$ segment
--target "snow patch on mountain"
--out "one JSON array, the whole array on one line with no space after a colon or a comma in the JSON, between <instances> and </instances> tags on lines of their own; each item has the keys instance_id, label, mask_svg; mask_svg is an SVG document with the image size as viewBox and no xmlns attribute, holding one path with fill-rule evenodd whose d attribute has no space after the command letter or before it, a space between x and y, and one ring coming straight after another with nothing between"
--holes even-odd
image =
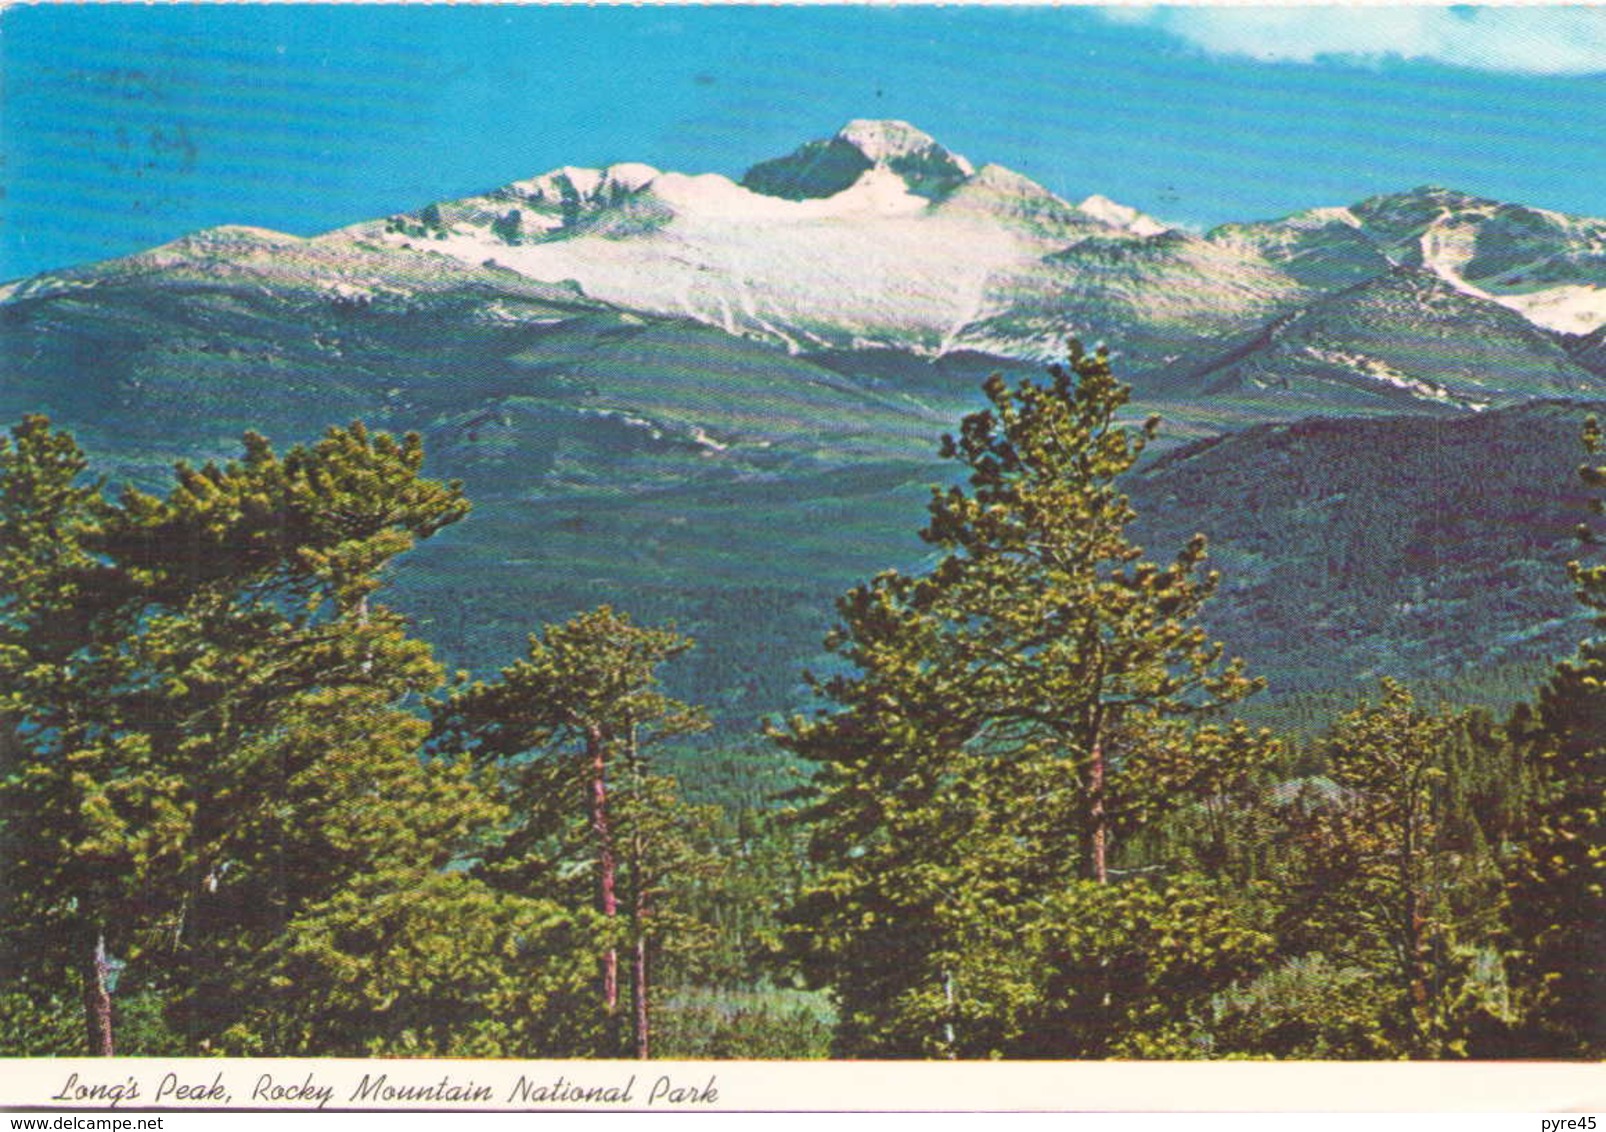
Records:
<instances>
[{"instance_id":1,"label":"snow patch on mountain","mask_svg":"<svg viewBox=\"0 0 1606 1132\"><path fill-rule=\"evenodd\" d=\"M887 169L877 167L865 172L851 187L829 198L794 201L757 194L719 175L664 174L651 184L652 195L695 223L765 221L784 224L815 220L914 213L925 209L930 202L910 192L902 179Z\"/></svg>"},{"instance_id":2,"label":"snow patch on mountain","mask_svg":"<svg viewBox=\"0 0 1606 1132\"><path fill-rule=\"evenodd\" d=\"M1375 198L1354 207L1365 231L1380 243L1389 243L1405 262L1417 261L1467 294L1493 300L1550 329L1573 333L1586 332L1606 323L1606 220L1574 217L1549 210L1489 200L1432 186L1407 193Z\"/></svg>"},{"instance_id":3,"label":"snow patch on mountain","mask_svg":"<svg viewBox=\"0 0 1606 1132\"><path fill-rule=\"evenodd\" d=\"M1084 213L1112 227L1128 231L1138 236L1153 236L1169 230L1167 226L1131 207L1117 203L1102 195L1094 194L1083 200L1077 207Z\"/></svg>"},{"instance_id":4,"label":"snow patch on mountain","mask_svg":"<svg viewBox=\"0 0 1606 1132\"><path fill-rule=\"evenodd\" d=\"M852 121L835 137L773 175L808 179L815 164L831 159L830 178L853 177L828 196L764 193L719 175L663 172L646 165L617 165L596 171L567 167L476 197L332 233L324 239L373 241L443 254L468 264L491 263L541 281L574 280L588 296L634 308L692 317L734 333L765 337L795 353L823 347L893 345L934 353L951 344L992 293L992 282L1092 234L1134 240L1153 223L1134 211L1110 205L1116 224L1079 210L1023 176L994 165L977 170L906 123ZM844 146L859 164L840 162Z\"/></svg>"},{"instance_id":5,"label":"snow patch on mountain","mask_svg":"<svg viewBox=\"0 0 1606 1132\"><path fill-rule=\"evenodd\" d=\"M1335 224L1339 224L1353 228L1360 228L1363 224L1350 208L1339 206L1325 206L1302 211L1289 217L1284 223L1295 228L1320 228Z\"/></svg>"},{"instance_id":6,"label":"snow patch on mountain","mask_svg":"<svg viewBox=\"0 0 1606 1132\"><path fill-rule=\"evenodd\" d=\"M1494 299L1537 324L1563 333L1584 334L1606 326L1606 289L1600 286L1573 284L1520 294L1494 295Z\"/></svg>"},{"instance_id":7,"label":"snow patch on mountain","mask_svg":"<svg viewBox=\"0 0 1606 1132\"><path fill-rule=\"evenodd\" d=\"M851 121L837 134L837 138L857 148L866 158L879 165L887 165L903 159L917 158L947 161L964 176L971 176L976 171L966 158L945 149L929 135L903 121L858 119Z\"/></svg>"},{"instance_id":8,"label":"snow patch on mountain","mask_svg":"<svg viewBox=\"0 0 1606 1132\"><path fill-rule=\"evenodd\" d=\"M705 178L661 179L654 187L674 212L670 221L652 232L621 240L604 231L507 247L478 229L459 226L427 246L467 263L489 259L538 280L576 279L589 296L637 308L690 316L730 331L778 338L794 352L857 338L887 344L909 339L933 348L1000 264L1027 260L1042 251L1009 231L963 218L934 216L899 184L871 172L849 191L827 201L789 202L752 194L728 182Z\"/></svg>"},{"instance_id":9,"label":"snow patch on mountain","mask_svg":"<svg viewBox=\"0 0 1606 1132\"><path fill-rule=\"evenodd\" d=\"M1384 361L1359 353L1311 345L1306 347L1306 354L1314 360L1341 368L1350 369L1366 379L1404 391L1417 399L1479 411L1488 409L1491 402L1475 400L1455 394L1443 384L1405 373Z\"/></svg>"},{"instance_id":10,"label":"snow patch on mountain","mask_svg":"<svg viewBox=\"0 0 1606 1132\"><path fill-rule=\"evenodd\" d=\"M1465 294L1491 300L1520 314L1537 325L1563 333L1585 334L1606 324L1606 287L1592 282L1561 283L1553 286L1527 284L1528 273L1541 277L1558 272L1544 256L1475 282L1466 275L1479 253L1479 234L1467 225L1432 228L1422 236L1423 264ZM1606 257L1602 257L1602 270L1593 273L1606 280Z\"/></svg>"}]
</instances>

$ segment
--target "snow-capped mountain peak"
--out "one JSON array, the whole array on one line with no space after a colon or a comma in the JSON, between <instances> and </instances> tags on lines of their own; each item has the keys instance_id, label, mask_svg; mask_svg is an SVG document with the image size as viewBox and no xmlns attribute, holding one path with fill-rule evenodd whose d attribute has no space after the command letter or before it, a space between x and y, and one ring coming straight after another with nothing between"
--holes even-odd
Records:
<instances>
[{"instance_id":1,"label":"snow-capped mountain peak","mask_svg":"<svg viewBox=\"0 0 1606 1132\"><path fill-rule=\"evenodd\" d=\"M966 177L974 175L975 169L965 157L947 150L929 135L905 122L894 120L857 119L850 122L837 133L836 139L851 145L873 163L890 167L909 162L934 162L948 165Z\"/></svg>"},{"instance_id":2,"label":"snow-capped mountain peak","mask_svg":"<svg viewBox=\"0 0 1606 1132\"><path fill-rule=\"evenodd\" d=\"M1225 336L1402 267L1429 271L1463 294L1500 303L1549 328L1586 334L1606 318L1606 222L1563 216L1432 187L1191 235L1100 194L1072 204L1027 177L995 164L976 166L906 121L854 119L833 134L751 167L739 182L715 173L678 173L630 162L594 169L567 166L469 199L441 202L320 238L450 257L469 267L515 272L534 285L577 287L592 298L645 312L683 316L793 350L893 348L929 355L968 348L1023 358L1054 352L1068 324L1086 339L1121 340L1128 364L1169 364L1202 335Z\"/></svg>"},{"instance_id":3,"label":"snow-capped mountain peak","mask_svg":"<svg viewBox=\"0 0 1606 1132\"><path fill-rule=\"evenodd\" d=\"M1568 216L1547 210L1497 201L1435 186L1424 186L1408 192L1371 198L1352 207L1368 235L1399 262L1424 266L1467 294L1496 300L1541 325L1563 332L1585 333L1606 322L1606 220Z\"/></svg>"},{"instance_id":4,"label":"snow-capped mountain peak","mask_svg":"<svg viewBox=\"0 0 1606 1132\"><path fill-rule=\"evenodd\" d=\"M1167 226L1132 207L1120 204L1102 195L1094 194L1081 202L1077 207L1084 213L1104 223L1139 236L1153 236L1169 230Z\"/></svg>"},{"instance_id":5,"label":"snow-capped mountain peak","mask_svg":"<svg viewBox=\"0 0 1606 1132\"><path fill-rule=\"evenodd\" d=\"M830 197L852 186L870 169L886 168L900 177L910 192L931 200L941 199L974 175L975 169L967 159L948 150L928 135L903 121L861 119L850 122L830 138L808 142L789 155L756 164L742 179L742 185L756 192L793 200Z\"/></svg>"}]
</instances>

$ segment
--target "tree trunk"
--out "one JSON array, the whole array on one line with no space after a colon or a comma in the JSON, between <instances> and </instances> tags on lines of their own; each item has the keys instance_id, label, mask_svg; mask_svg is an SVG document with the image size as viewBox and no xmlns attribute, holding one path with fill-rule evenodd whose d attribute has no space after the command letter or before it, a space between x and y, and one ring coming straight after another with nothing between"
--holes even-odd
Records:
<instances>
[{"instance_id":1,"label":"tree trunk","mask_svg":"<svg viewBox=\"0 0 1606 1132\"><path fill-rule=\"evenodd\" d=\"M1102 739L1095 739L1091 747L1088 772L1086 827L1084 834L1084 846L1083 877L1102 884L1108 882L1107 859L1107 825L1105 807L1106 760Z\"/></svg>"},{"instance_id":2,"label":"tree trunk","mask_svg":"<svg viewBox=\"0 0 1606 1132\"><path fill-rule=\"evenodd\" d=\"M95 947L89 959L84 965L84 992L83 997L89 1051L92 1056L115 1057L112 1005L108 984L109 966L103 934L98 934Z\"/></svg>"},{"instance_id":3,"label":"tree trunk","mask_svg":"<svg viewBox=\"0 0 1606 1132\"><path fill-rule=\"evenodd\" d=\"M606 743L601 730L594 727L587 731L587 745L591 763L591 791L592 823L598 853L598 909L606 919L612 920L618 912L616 868L607 802L606 761ZM618 956L616 947L610 945L602 958L603 999L606 1011L611 1015L616 1012L618 1003Z\"/></svg>"},{"instance_id":4,"label":"tree trunk","mask_svg":"<svg viewBox=\"0 0 1606 1132\"><path fill-rule=\"evenodd\" d=\"M953 977L951 972L945 969L943 973L943 988L947 1017L944 1022L943 1031L946 1059L956 1060L956 1031L953 1020L955 998Z\"/></svg>"},{"instance_id":5,"label":"tree trunk","mask_svg":"<svg viewBox=\"0 0 1606 1132\"><path fill-rule=\"evenodd\" d=\"M647 925L650 914L650 884L646 874L645 849L641 828L643 817L640 807L645 806L644 787L644 769L640 760L636 729L633 723L628 726L627 756L635 787L637 811L631 824L630 865L633 888L632 909L632 925L634 940L632 975L632 998L634 1009L634 1034L635 1056L643 1061L650 1057L650 1012L647 945Z\"/></svg>"},{"instance_id":6,"label":"tree trunk","mask_svg":"<svg viewBox=\"0 0 1606 1132\"><path fill-rule=\"evenodd\" d=\"M1420 1046L1431 1027L1428 989L1423 964L1425 918L1422 913L1417 874L1417 825L1414 813L1408 808L1404 818L1401 857L1401 878L1403 893L1404 965L1403 975L1409 1003L1408 1011L1414 1041Z\"/></svg>"},{"instance_id":7,"label":"tree trunk","mask_svg":"<svg viewBox=\"0 0 1606 1132\"><path fill-rule=\"evenodd\" d=\"M633 988L635 1024L635 1056L644 1061L650 1057L650 1022L647 969L647 941L643 935L638 934L634 949L633 974Z\"/></svg>"}]
</instances>

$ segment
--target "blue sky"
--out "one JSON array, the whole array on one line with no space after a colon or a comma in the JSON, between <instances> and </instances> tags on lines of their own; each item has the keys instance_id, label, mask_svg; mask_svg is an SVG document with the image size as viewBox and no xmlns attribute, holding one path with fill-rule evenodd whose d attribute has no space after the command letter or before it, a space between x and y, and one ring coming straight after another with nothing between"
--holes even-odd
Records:
<instances>
[{"instance_id":1,"label":"blue sky","mask_svg":"<svg viewBox=\"0 0 1606 1132\"><path fill-rule=\"evenodd\" d=\"M531 176L562 164L599 165L622 160L732 176L857 117L904 118L977 162L998 161L1075 200L1096 191L1170 221L1202 228L1433 183L1584 215L1606 216L1606 7L1146 8L855 6L759 7L80 5L13 6L0 11L0 279L130 252L218 223L252 224L305 235Z\"/></svg>"}]
</instances>

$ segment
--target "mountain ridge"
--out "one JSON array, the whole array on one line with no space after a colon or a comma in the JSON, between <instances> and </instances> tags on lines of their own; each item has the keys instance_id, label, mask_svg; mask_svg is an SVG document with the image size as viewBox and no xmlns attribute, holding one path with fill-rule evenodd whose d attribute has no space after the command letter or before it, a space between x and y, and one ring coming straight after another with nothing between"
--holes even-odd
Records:
<instances>
[{"instance_id":1,"label":"mountain ridge","mask_svg":"<svg viewBox=\"0 0 1606 1132\"><path fill-rule=\"evenodd\" d=\"M834 134L752 167L739 183L715 174L688 175L627 163L590 171L567 167L481 195L340 229L315 239L327 242L433 249L468 264L490 262L548 283L566 281L606 303L657 314L690 317L734 334L769 340L792 354L898 348L927 359L968 350L1038 362L1051 360L1066 332L1116 345L1140 388L1152 370L1166 386L1182 355L1254 333L1342 291L1407 266L1434 273L1461 294L1508 308L1567 346L1606 324L1606 222L1511 205L1432 185L1271 220L1223 225L1201 235L1175 228L1093 193L1076 205L1002 165L973 163L906 122L857 119ZM1483 402L1443 386L1432 363L1419 372L1357 363L1336 387L1372 385L1384 399L1415 389L1425 410L1449 401ZM1494 364L1522 371L1531 364L1521 351ZM1360 356L1339 344L1330 357ZM1284 415L1311 408L1296 398ZM1579 363L1592 379L1599 367Z\"/></svg>"},{"instance_id":2,"label":"mountain ridge","mask_svg":"<svg viewBox=\"0 0 1606 1132\"><path fill-rule=\"evenodd\" d=\"M940 198L920 196L890 164L873 165L829 198L769 198L729 181L623 164L592 173L570 167L489 195L306 239L244 227L215 228L130 257L22 280L0 295L0 416L45 411L76 434L113 478L159 488L173 460L230 459L247 428L287 445L351 420L424 435L430 474L463 479L476 511L399 565L397 600L449 662L487 672L516 654L532 625L622 597L643 621L674 621L701 642L676 684L735 730L800 703L799 668L830 663L818 650L837 594L889 565L918 570L928 549L916 537L930 488L953 473L935 455L938 437L975 406L987 371L1029 372L1071 332L1111 342L1121 376L1137 385L1133 413L1161 412L1168 426L1131 487L1147 544L1163 555L1205 525L1226 581L1210 626L1286 689L1311 689L1379 672L1451 678L1475 667L1554 656L1578 625L1564 569L1581 409L1527 409L1531 397L1569 391L1598 404L1602 330L1562 336L1454 285L1430 265L1395 263L1343 216L1309 212L1283 229L1201 234L1161 228L1104 201L1082 209L998 165L982 165ZM602 263L627 284L662 288L661 309L598 297L581 270ZM705 267L684 304L653 268L676 258ZM804 276L806 304L761 285L769 268ZM532 246L566 268L542 278L514 268ZM798 232L780 259L754 258L753 238ZM1168 464L1161 448L1213 435L1220 439ZM555 228L507 214L535 199ZM1237 245L1258 242L1276 254L1247 256ZM922 283L921 264L948 272ZM1408 481L1440 475L1444 490Z\"/></svg>"},{"instance_id":3,"label":"mountain ridge","mask_svg":"<svg viewBox=\"0 0 1606 1132\"><path fill-rule=\"evenodd\" d=\"M422 303L426 322L453 308L463 318L535 329L583 309L694 321L727 337L699 336L717 373L721 355L757 342L875 389L894 370L900 395L943 413L974 395L944 358L988 357L1027 367L1054 359L1067 335L1109 344L1140 396L1177 402L1188 430L1330 412L1465 411L1606 387L1600 328L1557 332L1524 315L1540 291L1516 296L1524 271L1556 285L1543 293L1576 313L1606 289L1606 222L1513 206L1434 185L1194 234L1094 194L1078 205L994 162L977 166L906 122L859 119L781 159L776 176L808 173L821 146L855 154L855 165L829 193L768 195L717 174L686 175L627 161L596 170L567 166L481 194L304 238L238 225L206 230L127 257L36 276L0 288L0 308L9 314L13 383L39 393L56 376L70 387L104 380L62 375L60 351L25 328L40 303L57 301L65 332L81 324L88 352L115 341L109 368L127 374L172 350L153 335L196 341L196 326L229 325L247 309L308 324L353 311L395 317ZM361 339L360 328L330 326L301 353L277 358L272 343L254 355L270 381L296 356L295 383L327 380L333 390L348 388L339 343ZM253 355L231 370L197 347L178 367L236 389ZM120 396L143 396L172 382L158 373L129 377ZM371 365L416 371L411 359L387 360L384 331ZM151 312L150 335L138 327L133 310Z\"/></svg>"}]
</instances>

